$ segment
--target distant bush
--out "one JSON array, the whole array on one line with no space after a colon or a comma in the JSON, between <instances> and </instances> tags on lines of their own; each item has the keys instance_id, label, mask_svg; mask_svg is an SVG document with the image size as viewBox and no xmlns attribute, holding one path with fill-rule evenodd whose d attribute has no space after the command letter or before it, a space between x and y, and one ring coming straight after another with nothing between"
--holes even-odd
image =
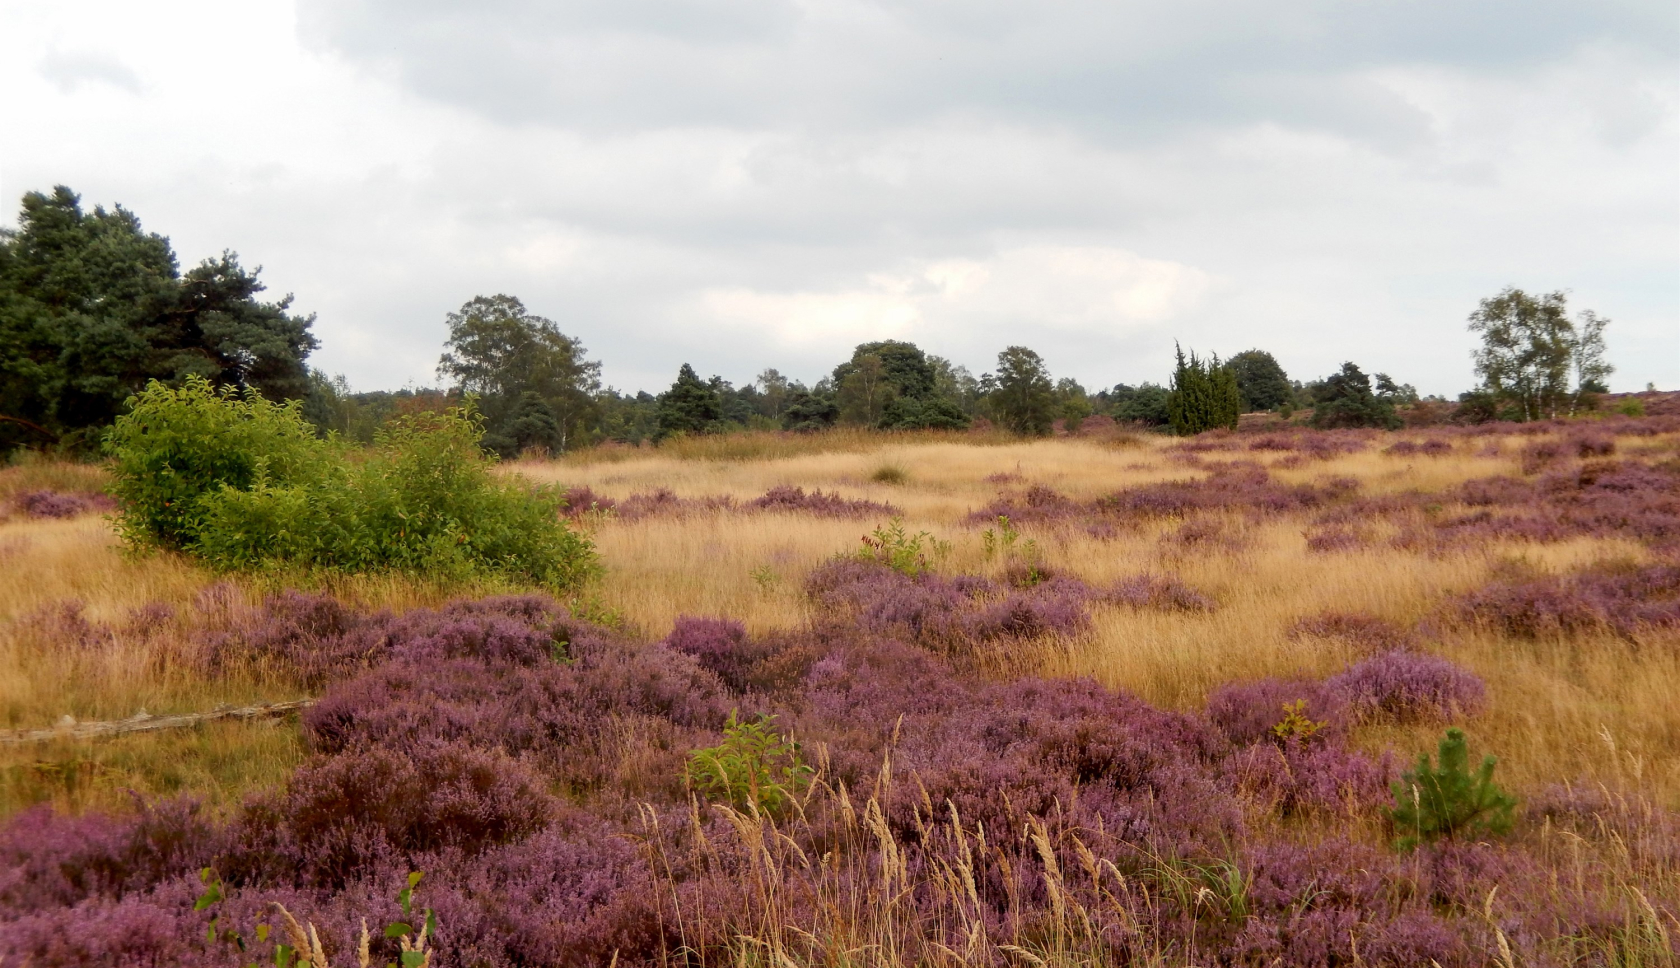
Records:
<instances>
[{"instance_id":1,"label":"distant bush","mask_svg":"<svg viewBox=\"0 0 1680 968\"><path fill-rule=\"evenodd\" d=\"M469 410L405 415L380 432L371 451L353 456L335 440L317 438L296 404L276 404L192 380L177 389L154 382L135 399L131 412L119 418L106 440L115 458L115 483L124 537L135 545L178 549L230 570L285 565L359 572L400 569L456 580L491 575L562 589L584 582L596 568L593 546L557 518L562 495L496 479L477 445L482 431Z\"/></svg>"}]
</instances>

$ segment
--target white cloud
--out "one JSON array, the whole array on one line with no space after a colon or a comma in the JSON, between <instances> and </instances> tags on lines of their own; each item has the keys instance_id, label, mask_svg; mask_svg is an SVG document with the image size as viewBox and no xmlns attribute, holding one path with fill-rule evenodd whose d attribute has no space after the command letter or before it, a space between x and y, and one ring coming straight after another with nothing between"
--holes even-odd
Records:
<instances>
[{"instance_id":1,"label":"white cloud","mask_svg":"<svg viewBox=\"0 0 1680 968\"><path fill-rule=\"evenodd\" d=\"M698 310L716 326L769 336L777 346L841 358L855 343L884 339L908 339L983 367L998 347L1026 340L1071 364L1079 346L1111 348L1118 340L1149 331L1198 307L1216 282L1208 273L1169 261L1145 259L1125 250L1096 246L1033 245L1006 249L986 259L935 259L902 271L870 274L860 287L827 291L776 292L737 287L704 290L698 297Z\"/></svg>"},{"instance_id":2,"label":"white cloud","mask_svg":"<svg viewBox=\"0 0 1680 968\"><path fill-rule=\"evenodd\" d=\"M53 50L40 60L39 69L41 76L53 83L61 93L70 94L89 82L103 83L132 94L141 94L142 84L138 75L113 54L102 51L69 51Z\"/></svg>"}]
</instances>

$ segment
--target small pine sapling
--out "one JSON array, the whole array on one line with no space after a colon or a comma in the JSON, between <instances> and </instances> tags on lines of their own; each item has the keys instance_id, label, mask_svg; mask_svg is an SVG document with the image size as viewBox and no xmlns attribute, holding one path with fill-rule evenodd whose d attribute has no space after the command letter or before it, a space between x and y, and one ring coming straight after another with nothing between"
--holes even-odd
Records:
<instances>
[{"instance_id":1,"label":"small pine sapling","mask_svg":"<svg viewBox=\"0 0 1680 968\"><path fill-rule=\"evenodd\" d=\"M1467 740L1462 729L1448 729L1438 748L1438 764L1432 762L1428 753L1421 754L1415 768L1405 772L1392 788L1397 804L1388 814L1398 834L1396 844L1401 851L1441 839L1455 839L1466 834L1504 834L1510 830L1517 799L1500 788L1492 779L1497 760L1492 754L1484 757L1478 769L1470 771Z\"/></svg>"}]
</instances>

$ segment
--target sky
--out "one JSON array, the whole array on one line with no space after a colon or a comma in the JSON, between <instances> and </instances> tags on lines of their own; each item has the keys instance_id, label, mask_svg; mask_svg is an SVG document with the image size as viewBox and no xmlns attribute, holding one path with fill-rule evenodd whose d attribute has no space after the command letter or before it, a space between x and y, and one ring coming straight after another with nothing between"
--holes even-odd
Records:
<instances>
[{"instance_id":1,"label":"sky","mask_svg":"<svg viewBox=\"0 0 1680 968\"><path fill-rule=\"evenodd\" d=\"M981 374L1006 345L1025 345L1089 388L1167 379L1176 342L1204 353L1268 349L1295 379L1320 377L1347 361L1449 397L1473 385L1466 316L1503 287L1570 292L1570 306L1608 315L1612 389L1680 388L1680 9L1670 0L682 0L156 0L0 0L0 224L10 224L22 193L66 183L90 205L121 203L173 243L185 266L232 248L301 311L317 313L315 365L363 390L434 385L449 312L477 294L509 293L583 343L613 387L660 391L683 362L743 384L767 367L813 382L864 340L905 339Z\"/></svg>"}]
</instances>

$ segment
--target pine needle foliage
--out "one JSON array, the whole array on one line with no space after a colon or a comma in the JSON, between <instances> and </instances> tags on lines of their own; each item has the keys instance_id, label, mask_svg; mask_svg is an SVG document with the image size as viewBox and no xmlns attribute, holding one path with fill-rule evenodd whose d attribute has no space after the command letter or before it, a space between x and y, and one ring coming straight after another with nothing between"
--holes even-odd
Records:
<instances>
[{"instance_id":1,"label":"pine needle foliage","mask_svg":"<svg viewBox=\"0 0 1680 968\"><path fill-rule=\"evenodd\" d=\"M1234 370L1215 355L1204 361L1192 351L1187 358L1182 348L1177 348L1177 363L1168 400L1169 421L1174 433L1180 436L1191 436L1212 429L1235 429L1242 410L1242 397Z\"/></svg>"},{"instance_id":2,"label":"pine needle foliage","mask_svg":"<svg viewBox=\"0 0 1680 968\"><path fill-rule=\"evenodd\" d=\"M1466 736L1461 729L1450 728L1438 745L1437 763L1426 753L1420 755L1417 765L1391 786L1397 805L1388 812L1397 833L1396 847L1409 851L1422 843L1484 834L1501 835L1510 831L1517 799L1494 782L1493 775L1497 761L1491 754L1484 757L1479 767L1472 772Z\"/></svg>"}]
</instances>

